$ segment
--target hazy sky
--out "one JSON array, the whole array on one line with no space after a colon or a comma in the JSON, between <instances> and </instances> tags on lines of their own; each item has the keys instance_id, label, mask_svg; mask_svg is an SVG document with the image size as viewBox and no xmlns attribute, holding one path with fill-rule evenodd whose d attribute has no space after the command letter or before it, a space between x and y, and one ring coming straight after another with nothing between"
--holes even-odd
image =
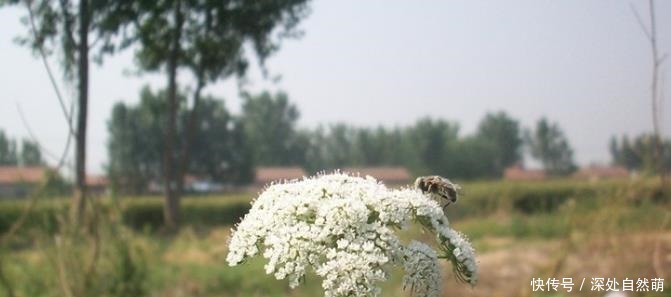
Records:
<instances>
[{"instance_id":1,"label":"hazy sky","mask_svg":"<svg viewBox=\"0 0 671 297\"><path fill-rule=\"evenodd\" d=\"M281 50L267 62L271 74L283 76L279 82L264 81L257 70L250 72L247 88L252 91L283 89L301 111L300 125L309 128L321 123L346 122L364 126L382 125L389 126L409 124L426 115L460 122L462 134L471 133L486 112L504 110L529 127L543 115L561 123L575 150L577 159L581 164L609 161L608 140L611 135L636 134L652 130L649 93L651 62L649 46L632 12L631 2L645 15L647 1L581 0L475 1L393 1L387 0L353 1L333 1L317 0L312 3L312 13L302 24L305 38L285 42ZM28 133L17 111L19 105L27 117L28 124L42 143L53 153L60 153L65 143L66 127L52 89L39 59L12 41L27 30L18 20L26 11L18 8L0 9L0 88L0 127L13 137L27 137ZM106 160L107 124L112 105L117 101L137 102L139 90L146 83L158 88L165 85L164 75L136 76L126 75L134 70L132 51L105 60L104 68L96 67L92 70L89 127L89 169L100 173ZM656 1L660 49L671 53L671 1ZM240 108L237 83L232 79L207 88L208 93L226 98L227 107L237 113ZM663 120L664 133L671 136L671 114ZM65 86L71 98L75 95L73 87ZM665 94L671 94L671 83L666 83ZM58 62L52 58L51 65L57 70ZM668 63L663 72L669 77Z\"/></svg>"}]
</instances>

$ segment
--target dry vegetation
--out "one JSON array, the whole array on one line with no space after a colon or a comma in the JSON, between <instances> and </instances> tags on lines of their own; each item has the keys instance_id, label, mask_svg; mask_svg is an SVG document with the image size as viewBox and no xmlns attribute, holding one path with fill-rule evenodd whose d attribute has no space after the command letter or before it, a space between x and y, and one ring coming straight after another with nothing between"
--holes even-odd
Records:
<instances>
[{"instance_id":1,"label":"dry vegetation","mask_svg":"<svg viewBox=\"0 0 671 297\"><path fill-rule=\"evenodd\" d=\"M671 228L667 198L660 196L648 182L626 184L619 188L613 188L617 183L584 184L560 181L552 183L527 185L513 185L496 182L466 185L467 195L454 206L452 224L473 239L477 251L481 273L480 282L475 288L457 282L446 264L446 296L524 297L529 296L603 296L603 293L590 292L587 285L591 277L646 278L661 277L668 280L671 275ZM207 225L207 219L182 229L176 236L166 236L152 228L124 225L119 224L119 215L110 210L110 220L103 220L107 226L100 234L103 242L93 284L87 290L97 296L322 296L319 280L312 275L298 290L290 290L286 282L275 280L263 272L263 259L254 259L245 265L231 268L224 261L230 225ZM15 296L62 296L62 274L58 273L59 265L55 239L62 235L59 231L31 228L22 233L16 243L1 251L5 273L14 286ZM587 277L586 287L580 292L568 294L539 294L531 291L530 280L534 278L573 277L575 284ZM220 197L197 198L185 204L193 206L193 217L202 209L210 217L217 199L224 204L233 205L250 197L238 196L232 199ZM400 285L400 272L394 271L390 282L384 285L384 296L410 296ZM86 241L71 240L64 252L75 265L77 256L86 253ZM549 199L552 203L529 204L525 192L519 187L526 187L541 195L533 199ZM154 200L145 198L131 205L145 205L144 211L152 212ZM404 231L403 238L425 236L415 229ZM667 296L671 290L667 281L665 292L631 296ZM524 211L531 204L542 208L529 212ZM559 199L551 194L556 192L569 196ZM0 296L7 296L7 292L0 286ZM568 194L566 188L580 189ZM196 207L198 199L202 199L203 206Z\"/></svg>"}]
</instances>

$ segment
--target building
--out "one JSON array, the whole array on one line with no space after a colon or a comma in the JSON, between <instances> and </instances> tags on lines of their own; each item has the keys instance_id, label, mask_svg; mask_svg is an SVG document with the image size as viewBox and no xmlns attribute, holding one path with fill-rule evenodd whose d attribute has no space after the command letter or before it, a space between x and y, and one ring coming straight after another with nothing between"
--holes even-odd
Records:
<instances>
[{"instance_id":1,"label":"building","mask_svg":"<svg viewBox=\"0 0 671 297\"><path fill-rule=\"evenodd\" d=\"M299 167L256 167L255 172L254 187L262 187L273 182L288 180L298 179L302 178L307 175L303 168Z\"/></svg>"},{"instance_id":2,"label":"building","mask_svg":"<svg viewBox=\"0 0 671 297\"><path fill-rule=\"evenodd\" d=\"M411 183L412 176L406 168L402 167L347 167L342 169L341 171L344 172L362 176L369 176L373 177L382 182L388 185L405 185Z\"/></svg>"},{"instance_id":3,"label":"building","mask_svg":"<svg viewBox=\"0 0 671 297\"><path fill-rule=\"evenodd\" d=\"M27 196L33 188L43 181L46 178L49 168L40 166L30 166L26 167L10 166L0 166L0 198L18 198Z\"/></svg>"},{"instance_id":4,"label":"building","mask_svg":"<svg viewBox=\"0 0 671 297\"><path fill-rule=\"evenodd\" d=\"M505 169L504 174L504 179L511 181L541 181L547 179L547 175L545 170L539 169L525 169L521 164L517 164L512 166Z\"/></svg>"},{"instance_id":5,"label":"building","mask_svg":"<svg viewBox=\"0 0 671 297\"><path fill-rule=\"evenodd\" d=\"M608 179L625 178L629 178L630 174L628 170L622 166L598 165L590 165L579 170L572 175L574 178L586 180L597 180Z\"/></svg>"},{"instance_id":6,"label":"building","mask_svg":"<svg viewBox=\"0 0 671 297\"><path fill-rule=\"evenodd\" d=\"M99 175L88 175L87 174L86 179L87 190L91 193L99 195L103 195L108 193L107 192L109 187L109 181L105 176Z\"/></svg>"}]
</instances>

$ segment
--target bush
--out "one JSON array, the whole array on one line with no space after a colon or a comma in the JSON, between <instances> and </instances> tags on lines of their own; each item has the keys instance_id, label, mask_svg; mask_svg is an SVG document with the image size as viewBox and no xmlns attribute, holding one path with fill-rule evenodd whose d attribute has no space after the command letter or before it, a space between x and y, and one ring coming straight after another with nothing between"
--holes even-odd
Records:
<instances>
[{"instance_id":1,"label":"bush","mask_svg":"<svg viewBox=\"0 0 671 297\"><path fill-rule=\"evenodd\" d=\"M489 216L496 213L534 215L540 215L555 212L570 199L576 201L581 209L592 210L611 203L616 199L620 199L620 203L636 205L664 203L669 200L668 194L664 195L659 183L648 180L633 181L621 180L594 182L567 180L553 180L542 182L507 182L503 181L468 183L461 185L465 189L456 205L447 208L449 217L454 220L466 217L472 218ZM249 210L252 193L214 196L195 196L182 199L181 216L184 225L206 226L229 225L237 223ZM106 198L102 200L102 207L108 209L114 205L118 205L124 224L136 229L144 229L155 230L163 225L163 197L130 197L117 200ZM54 231L57 225L54 215L70 204L66 198L41 200L36 209L27 220L25 229L36 228ZM0 201L0 233L4 233L19 216L26 203L20 199L10 201Z\"/></svg>"},{"instance_id":2,"label":"bush","mask_svg":"<svg viewBox=\"0 0 671 297\"><path fill-rule=\"evenodd\" d=\"M637 181L615 180L594 182L567 180L553 180L542 182L507 182L503 181L463 184L464 191L455 207L448 207L448 216L451 218L478 217L490 215L494 213L518 213L527 215L549 213L557 211L568 199L574 199L583 208L593 209L615 199L625 198L626 202L638 205L645 201L656 203L668 201L668 197L662 196L660 183L646 180Z\"/></svg>"},{"instance_id":3,"label":"bush","mask_svg":"<svg viewBox=\"0 0 671 297\"><path fill-rule=\"evenodd\" d=\"M183 200L181 207L181 219L185 224L199 226L231 225L237 223L249 211L251 198L245 195L236 195L238 196L210 197L191 197ZM122 207L123 211L123 220L125 224L137 229L147 229L154 230L163 225L163 200L158 197L147 197L143 198L129 199L125 200Z\"/></svg>"},{"instance_id":4,"label":"bush","mask_svg":"<svg viewBox=\"0 0 671 297\"><path fill-rule=\"evenodd\" d=\"M251 195L228 195L226 196L189 197L182 199L182 209L181 207L182 221L187 225L205 226L224 225L231 225L238 222L250 209ZM163 198L158 197L136 197L126 198L119 201L108 198L103 199L101 205L104 211L108 212L118 207L124 224L135 229L144 229L155 230L163 225ZM69 201L64 198L40 201L25 223L23 230L38 229L48 231L52 234L57 228L57 215L69 206ZM18 218L27 204L24 200L0 201L0 234L6 232Z\"/></svg>"}]
</instances>

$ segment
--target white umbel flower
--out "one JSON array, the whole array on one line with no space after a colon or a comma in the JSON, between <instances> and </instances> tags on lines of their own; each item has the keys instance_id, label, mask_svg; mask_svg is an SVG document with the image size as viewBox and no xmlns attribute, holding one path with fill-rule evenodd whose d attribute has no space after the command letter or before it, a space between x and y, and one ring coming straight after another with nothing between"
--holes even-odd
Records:
<instances>
[{"instance_id":1,"label":"white umbel flower","mask_svg":"<svg viewBox=\"0 0 671 297\"><path fill-rule=\"evenodd\" d=\"M298 286L309 268L323 278L322 286L326 296L377 296L381 293L378 284L388 278L388 269L392 264L404 267L407 273L403 283L419 296L439 296L442 286L442 278L437 259L448 259L452 263L458 279L474 284L477 280L477 268L473 248L463 236L450 228L442 209L437 202L415 189L389 189L371 177L364 178L338 173L334 173L270 186L254 201L251 210L236 227L230 240L227 262L232 266L242 263L246 259L261 253L268 261L265 267L266 273L274 275L278 279L288 278L291 288ZM436 234L440 255L423 243L413 242L407 247L403 246L393 231L406 226L412 222L417 222Z\"/></svg>"},{"instance_id":2,"label":"white umbel flower","mask_svg":"<svg viewBox=\"0 0 671 297\"><path fill-rule=\"evenodd\" d=\"M437 259L437 255L435 251L425 244L417 241L412 241L405 250L405 259L404 268L406 273L403 282L404 288L410 288L412 292L420 296L435 297L440 296L442 289L442 273Z\"/></svg>"}]
</instances>

